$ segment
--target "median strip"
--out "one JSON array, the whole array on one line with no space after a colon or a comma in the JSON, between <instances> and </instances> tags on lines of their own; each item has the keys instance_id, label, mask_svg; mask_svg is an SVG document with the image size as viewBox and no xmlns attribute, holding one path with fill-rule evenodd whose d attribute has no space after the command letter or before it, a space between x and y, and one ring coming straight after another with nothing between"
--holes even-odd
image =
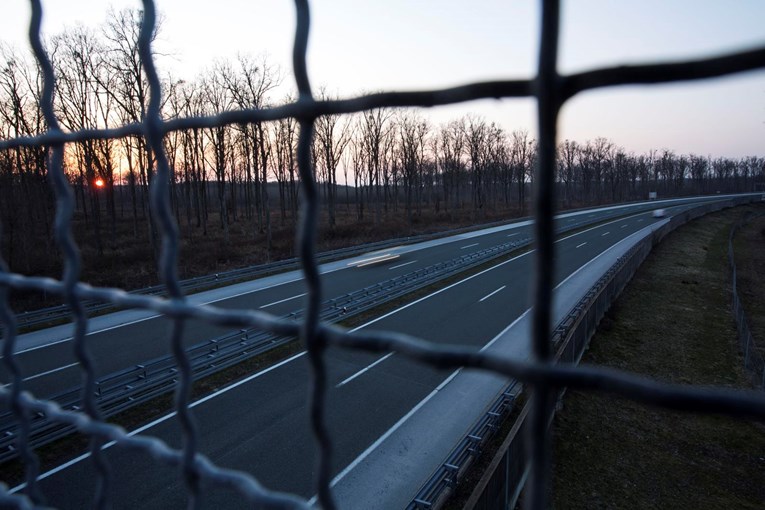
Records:
<instances>
[{"instance_id":1,"label":"median strip","mask_svg":"<svg viewBox=\"0 0 765 510\"><path fill-rule=\"evenodd\" d=\"M327 322L341 322L347 325L349 317L373 310L378 318L383 304L399 306L396 302L406 295L412 305L423 292L431 292L436 288L443 290L453 285L454 278L467 274L474 275L489 268L488 264L496 265L496 258L508 257L506 262L512 259L511 254L530 245L531 239L525 238L516 241L469 253L455 259L399 276L391 280L400 283L391 287L387 281L326 302L320 320ZM265 359L272 363L292 354L302 347L293 338L274 338L259 332L242 331L230 335L230 344L217 339L192 347L197 353L190 352L190 358L204 364L201 370L194 369L195 384L207 388L216 388L251 372L254 367L262 368ZM124 396L127 400L108 413L109 416L122 415L127 409L146 402L150 403L128 414L127 422L140 424L142 415L146 419L146 409L151 409L153 413L169 407L171 403L167 394L174 387L173 360L154 360L160 363L163 381L168 380L162 386L143 394L135 390L147 381L146 374L147 363L136 368L141 371L128 382L126 373L117 374L117 388L129 387L136 394ZM593 229L592 223L584 222L560 230L569 232L567 238ZM13 441L14 431L4 428L5 433L0 442ZM5 449L0 452L7 459L15 453ZM71 444L77 445L82 443L82 438L75 436ZM298 311L287 316L298 320L302 314ZM619 219L608 219L597 224L612 223ZM165 404L150 404L159 397ZM70 406L77 406L79 401L71 401ZM35 441L38 445L56 438L50 437L42 443ZM357 301L363 295L361 307ZM45 421L42 416L34 421ZM55 437L64 437L63 432ZM117 417L118 422L126 423ZM79 395L78 389L73 394Z\"/></svg>"}]
</instances>

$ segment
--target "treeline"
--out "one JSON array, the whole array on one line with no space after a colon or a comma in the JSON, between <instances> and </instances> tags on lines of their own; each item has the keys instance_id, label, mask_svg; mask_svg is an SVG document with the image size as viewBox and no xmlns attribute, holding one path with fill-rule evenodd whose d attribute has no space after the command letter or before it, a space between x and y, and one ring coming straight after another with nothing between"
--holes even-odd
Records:
<instances>
[{"instance_id":1,"label":"treeline","mask_svg":"<svg viewBox=\"0 0 765 510\"><path fill-rule=\"evenodd\" d=\"M414 110L379 109L355 115L318 118L312 154L316 178L322 188L325 227L331 231L340 223L383 222L395 217L408 224L436 215L478 221L505 212L521 213L527 210L537 156L537 143L524 129L511 132L472 114L437 126ZM170 200L185 239L208 235L212 229L223 245L231 243L231 227L246 228L252 240L263 243L270 254L273 229L292 226L297 219L299 182L296 160L297 122L289 120L170 132L164 140L172 171ZM566 140L559 145L556 181L561 208L643 199L653 190L661 196L750 191L762 186L765 160L759 157L736 159L677 154L668 149L635 155L605 138L582 142ZM98 30L75 26L46 42L56 71L55 111L63 127L69 131L114 127L143 120L148 105L149 89L138 50L140 11L128 10L113 12ZM159 245L147 190L154 175L155 158L143 138L134 136L113 140L89 140L66 146L65 171L75 191L78 227L87 233L80 242L90 244L99 255L115 249L126 224L135 239L147 235L155 256ZM15 271L34 271L34 252L55 253L51 232L55 202L48 180L45 148L22 148L0 152L0 212L2 216L2 255ZM162 110L165 119L209 115L234 109L266 107L292 99L276 96L281 73L264 58L241 57L216 62L192 81L164 77ZM0 135L4 139L41 134L47 128L38 106L43 84L38 67L8 46L0 48Z\"/></svg>"}]
</instances>

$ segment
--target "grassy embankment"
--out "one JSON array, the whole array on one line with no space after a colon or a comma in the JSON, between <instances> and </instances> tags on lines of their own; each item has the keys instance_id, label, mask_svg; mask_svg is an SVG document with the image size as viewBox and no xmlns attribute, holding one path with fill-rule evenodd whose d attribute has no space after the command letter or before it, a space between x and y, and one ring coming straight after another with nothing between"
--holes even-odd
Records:
<instances>
[{"instance_id":1,"label":"grassy embankment","mask_svg":"<svg viewBox=\"0 0 765 510\"><path fill-rule=\"evenodd\" d=\"M761 215L754 216L739 230L734 240L734 250L738 274L738 292L748 316L749 326L755 339L757 339L756 347L761 356L765 357L765 313L762 313L763 305L763 286L765 286L765 205L759 208Z\"/></svg>"},{"instance_id":2,"label":"grassy embankment","mask_svg":"<svg viewBox=\"0 0 765 510\"><path fill-rule=\"evenodd\" d=\"M758 423L735 420L726 417L683 414L642 406L626 400L570 390L555 420L554 495L555 508L762 508L765 503L765 425ZM765 212L765 206L759 205L727 210L698 219L668 236L653 252L601 324L582 362L609 366L678 384L716 385L737 388L750 388L736 338L736 331L729 304L729 278L726 254L729 229L741 216L743 209ZM744 280L749 279L748 313L760 324L765 317L763 276L765 245L761 222L747 228L737 256Z\"/></svg>"}]
</instances>

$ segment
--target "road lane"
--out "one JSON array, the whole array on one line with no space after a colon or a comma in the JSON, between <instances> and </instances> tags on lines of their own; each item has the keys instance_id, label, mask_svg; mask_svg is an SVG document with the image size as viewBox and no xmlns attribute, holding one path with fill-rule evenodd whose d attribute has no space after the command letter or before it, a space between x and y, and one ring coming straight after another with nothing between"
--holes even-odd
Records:
<instances>
[{"instance_id":1,"label":"road lane","mask_svg":"<svg viewBox=\"0 0 765 510\"><path fill-rule=\"evenodd\" d=\"M387 250L379 250L354 258L354 262L337 264L324 275L324 299L340 296L390 278L398 274L403 274L463 255L466 248L472 251L503 243L508 236L531 236L531 224L527 221L521 221L513 224L455 236L451 239L443 239L422 243L426 247L404 246ZM152 317L117 328L109 328L88 335L87 340L99 378L126 368L168 355L172 322L163 317ZM67 388L78 387L82 377L69 342L59 342L49 347L23 352L16 356L26 380L26 390L40 396L52 396ZM302 279L293 278L277 285L267 285L255 291L235 293L232 297L215 301L216 306L231 309L268 307L267 311L276 315L284 315L302 308L302 298L306 290ZM592 212L582 211L560 215L558 222L580 221L583 216L599 221L608 217L634 210L653 210L654 203L609 207ZM184 338L185 344L191 346L232 331L201 321L189 320ZM356 267L356 263L391 252L400 252L394 267L385 264ZM5 367L0 364L0 382L7 383L8 379ZM674 203L706 201L711 197L697 199L668 201ZM479 243L463 244L465 239L480 239ZM417 253L417 259L408 261L411 252Z\"/></svg>"},{"instance_id":2,"label":"road lane","mask_svg":"<svg viewBox=\"0 0 765 510\"><path fill-rule=\"evenodd\" d=\"M202 451L219 464L249 471L272 489L295 491L305 496L312 495L313 448L307 421L306 398L307 365L302 357L194 407L202 434ZM326 355L331 387L327 408L329 424L336 442L335 472L339 472L395 424L447 377L448 373L419 365L401 356L389 356L339 388L334 387L381 357L368 354L333 349ZM525 255L473 276L374 322L370 327L401 331L440 343L481 346L501 332L509 322L527 311L531 257ZM135 469L139 462L112 448L109 452L122 485L116 489L118 501L153 509L183 503L182 493L165 468ZM641 227L640 222L634 220L619 235L602 236L603 231L598 228L560 240L555 277L557 283L603 250ZM79 462L45 480L45 491L55 500L66 495L65 506L77 507L88 501L79 494L87 494L93 469L88 462ZM168 419L148 431L178 446L179 431L174 419ZM233 504L231 494L213 492L204 496L209 507ZM479 301L487 292L497 288L497 283L505 284L509 299ZM582 235L590 240L586 249L574 250Z\"/></svg>"}]
</instances>

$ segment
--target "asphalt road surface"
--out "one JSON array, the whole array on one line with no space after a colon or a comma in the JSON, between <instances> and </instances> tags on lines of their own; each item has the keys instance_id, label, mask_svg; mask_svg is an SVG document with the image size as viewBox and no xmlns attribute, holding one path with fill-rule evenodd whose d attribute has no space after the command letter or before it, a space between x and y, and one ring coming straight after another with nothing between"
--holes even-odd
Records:
<instances>
[{"instance_id":1,"label":"asphalt road surface","mask_svg":"<svg viewBox=\"0 0 765 510\"><path fill-rule=\"evenodd\" d=\"M293 492L310 499L314 492L314 446L308 423L307 402L310 374L305 356L299 354L193 404L200 437L199 450L218 465L248 471L269 489ZM420 365L392 352L381 356L330 348L326 357L330 390L327 402L327 419L334 443L333 472L338 473L443 381L449 373ZM504 261L372 321L368 328L400 331L440 344L482 347L528 309L533 256L529 253ZM530 225L521 223L470 238L461 238L410 251L402 250L397 259L362 267L348 266L325 275L325 296L338 295L441 260L454 258L467 250L484 248L508 241L508 236L527 235ZM117 508L163 508L184 506L186 498L182 479L175 469L162 466L144 454L109 448L106 453L113 471L112 500ZM640 214L623 208L616 212L624 216L558 239L554 278L556 284L617 242L653 222L652 208ZM134 363L165 352L168 334L166 319L152 318L120 328L91 333L90 340L104 374L123 363ZM92 504L95 471L89 458L85 455L46 474L41 483L48 500L61 508L82 508ZM266 307L277 315L294 310L305 290L300 280L215 303L227 307ZM54 370L67 364L66 341L48 347L35 349L20 356L33 381L70 380L68 369ZM171 414L141 429L142 433L161 438L173 447L181 448L180 424ZM245 507L235 494L212 489L202 495L203 508ZM189 344L223 332L198 322L187 326ZM670 215L693 206L682 202L663 205ZM582 213L595 221L614 210ZM146 350L163 346L147 355ZM47 370L56 371L36 377Z\"/></svg>"},{"instance_id":2,"label":"asphalt road surface","mask_svg":"<svg viewBox=\"0 0 765 510\"><path fill-rule=\"evenodd\" d=\"M324 299L329 299L444 261L514 240L532 237L532 226L527 220L500 227L409 246L379 251L324 266L323 287ZM94 328L92 324L104 318L93 320L87 340L89 350L94 359L98 378L169 354L171 320L147 312L141 319ZM56 327L57 335L48 329L21 336L16 343L22 347L15 355L24 376L27 390L40 397L50 397L80 384L81 376L78 364L72 352L71 325ZM258 280L256 285L248 283L193 296L200 302L211 302L222 308L260 309L276 315L284 315L302 308L306 287L298 272L277 277ZM558 218L558 225L575 224L584 221L601 221L610 217L655 207L654 203L634 205L564 214ZM186 345L191 346L230 332L202 321L189 320L183 337ZM23 348L27 337L46 338L53 340L31 348ZM0 363L0 383L7 384L10 380L5 366ZM687 200L669 202L684 204ZM215 297L204 299L207 294Z\"/></svg>"}]
</instances>

